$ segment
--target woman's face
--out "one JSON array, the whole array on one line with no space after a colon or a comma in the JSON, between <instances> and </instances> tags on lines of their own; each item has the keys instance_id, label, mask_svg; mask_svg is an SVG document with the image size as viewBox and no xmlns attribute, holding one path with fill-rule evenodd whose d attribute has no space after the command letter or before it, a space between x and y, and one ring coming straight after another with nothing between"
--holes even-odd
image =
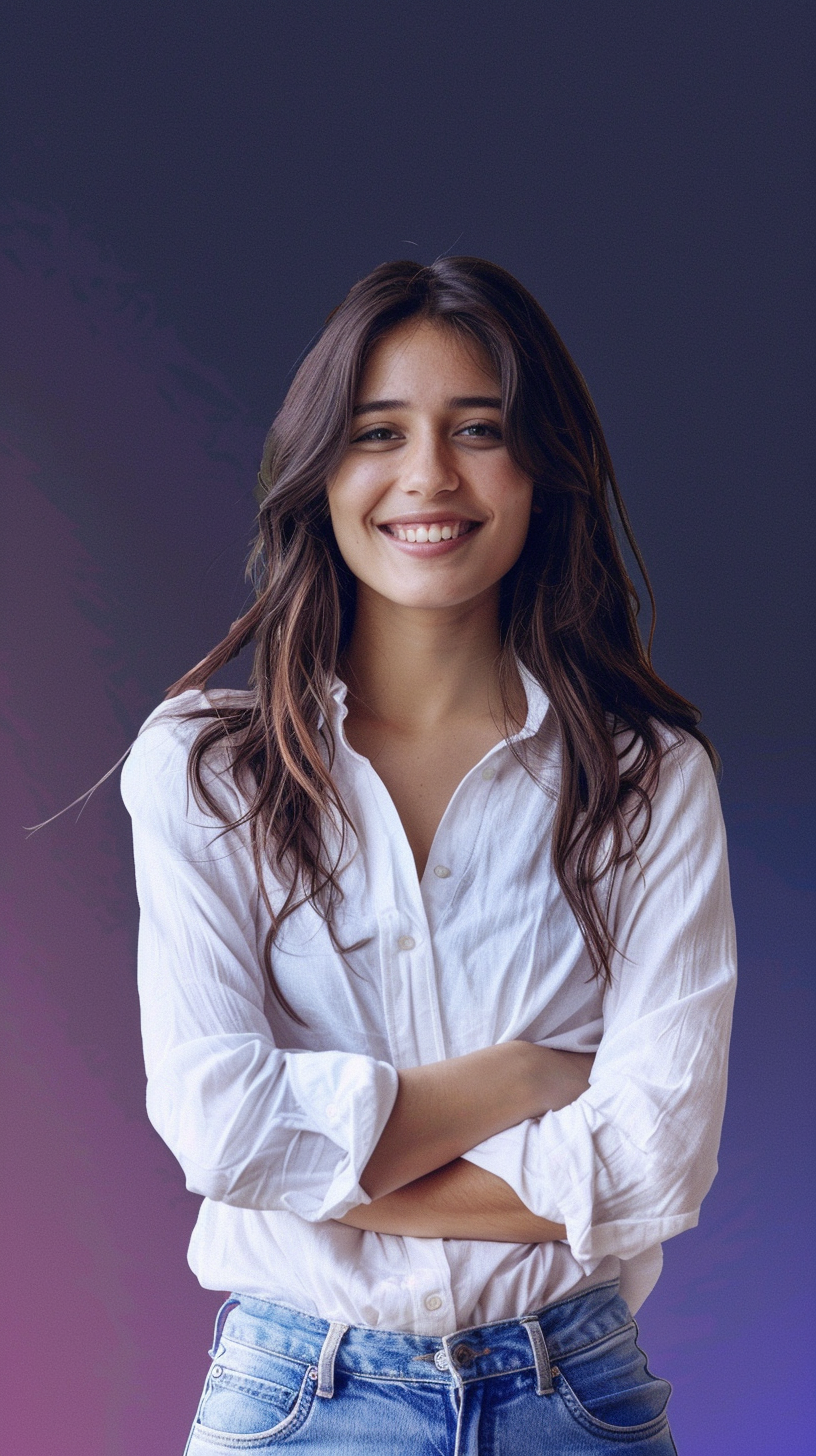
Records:
<instances>
[{"instance_id":1,"label":"woman's face","mask_svg":"<svg viewBox=\"0 0 816 1456\"><path fill-rule=\"evenodd\" d=\"M512 460L502 436L499 384L478 345L433 322L408 320L383 337L373 349L361 381L347 451L329 486L330 515L339 550L358 582L391 602L413 608L459 607L489 594L517 560L527 536L532 500L532 484Z\"/></svg>"}]
</instances>

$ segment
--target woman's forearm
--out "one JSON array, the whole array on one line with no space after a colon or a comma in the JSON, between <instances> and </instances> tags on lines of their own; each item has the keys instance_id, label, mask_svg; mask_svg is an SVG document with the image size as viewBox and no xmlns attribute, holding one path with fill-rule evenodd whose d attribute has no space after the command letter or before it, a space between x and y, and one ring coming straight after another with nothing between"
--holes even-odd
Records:
<instances>
[{"instance_id":1,"label":"woman's forearm","mask_svg":"<svg viewBox=\"0 0 816 1456\"><path fill-rule=\"evenodd\" d=\"M457 1160L392 1193L354 1209L339 1221L355 1228L405 1236L461 1239L519 1243L537 1243L565 1239L565 1226L534 1216L503 1179L464 1160Z\"/></svg>"},{"instance_id":2,"label":"woman's forearm","mask_svg":"<svg viewBox=\"0 0 816 1456\"><path fill-rule=\"evenodd\" d=\"M391 1115L359 1181L370 1198L380 1198L449 1163L494 1134L571 1102L586 1089L593 1058L537 1046L530 1041L508 1041L498 1046L399 1072L399 1087Z\"/></svg>"},{"instance_id":3,"label":"woman's forearm","mask_svg":"<svg viewBox=\"0 0 816 1456\"><path fill-rule=\"evenodd\" d=\"M433 1064L408 1069L400 1073L398 1093L391 1115L361 1177L361 1185L372 1200L381 1198L446 1165L493 1134L571 1102L587 1088L593 1056L556 1051L517 1040Z\"/></svg>"}]
</instances>

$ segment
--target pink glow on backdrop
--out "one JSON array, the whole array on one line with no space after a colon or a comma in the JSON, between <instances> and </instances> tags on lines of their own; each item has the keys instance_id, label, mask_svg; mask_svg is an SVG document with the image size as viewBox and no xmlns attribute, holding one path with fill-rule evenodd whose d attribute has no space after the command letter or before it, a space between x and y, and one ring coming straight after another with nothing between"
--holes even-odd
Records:
<instances>
[{"instance_id":1,"label":"pink glow on backdrop","mask_svg":"<svg viewBox=\"0 0 816 1456\"><path fill-rule=\"evenodd\" d=\"M87 771L118 757L122 738L98 665L111 646L81 609L93 591L94 567L76 541L70 522L33 485L31 466L19 458L3 460L15 550L5 564L6 610L15 613L10 638L34 646L23 675L13 675L1 745L6 793L5 872L0 902L4 932L2 1051L3 1106L16 1112L3 1120L5 1290L13 1297L15 1334L4 1359L4 1382L15 1398L3 1400L3 1449L33 1456L52 1450L55 1430L64 1456L117 1456L180 1451L205 1366L202 1337L218 1297L199 1290L183 1262L195 1200L185 1194L174 1163L144 1118L134 960L133 912L125 894L111 821L120 812L110 791L78 822L72 816L25 842L18 827L43 813L43 801ZM42 674L44 719L17 717L33 678ZM159 1338L150 1335L154 1316L165 1326ZM78 750L66 733L69 723L83 747Z\"/></svg>"},{"instance_id":2,"label":"pink glow on backdrop","mask_svg":"<svg viewBox=\"0 0 816 1456\"><path fill-rule=\"evenodd\" d=\"M3 706L0 739L4 783L2 913L2 1103L15 1114L2 1120L4 1288L14 1296L15 1335L3 1367L2 1449L29 1456L52 1451L55 1431L64 1456L170 1456L181 1451L207 1366L206 1350L219 1295L200 1290L184 1261L197 1201L185 1192L178 1167L146 1121L135 978L136 917L127 823L115 780L101 788L77 823L75 810L28 840L22 833L89 786L119 757L165 685L204 650L242 595L241 572L257 443L225 388L194 363L115 270L105 270L93 248L57 223L38 226L8 231L0 268L0 304L4 320L0 461L3 501Z\"/></svg>"}]
</instances>

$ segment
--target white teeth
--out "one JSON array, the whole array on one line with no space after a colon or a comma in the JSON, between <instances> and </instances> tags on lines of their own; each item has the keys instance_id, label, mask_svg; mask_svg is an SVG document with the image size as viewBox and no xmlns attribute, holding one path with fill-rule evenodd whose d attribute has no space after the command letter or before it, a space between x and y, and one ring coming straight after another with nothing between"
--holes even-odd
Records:
<instances>
[{"instance_id":1,"label":"white teeth","mask_svg":"<svg viewBox=\"0 0 816 1456\"><path fill-rule=\"evenodd\" d=\"M457 520L450 524L441 525L434 523L428 526L404 527L400 525L395 525L387 528L391 534L401 541L418 544L435 543L455 539L473 529L475 523L463 520Z\"/></svg>"}]
</instances>

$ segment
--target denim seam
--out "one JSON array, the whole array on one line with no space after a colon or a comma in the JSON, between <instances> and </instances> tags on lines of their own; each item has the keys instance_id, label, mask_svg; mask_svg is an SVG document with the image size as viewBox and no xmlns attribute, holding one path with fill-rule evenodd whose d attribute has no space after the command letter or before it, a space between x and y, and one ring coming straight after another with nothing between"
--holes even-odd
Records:
<instances>
[{"instance_id":1,"label":"denim seam","mask_svg":"<svg viewBox=\"0 0 816 1456\"><path fill-rule=\"evenodd\" d=\"M634 1329L637 1336L638 1331L634 1320L630 1320L624 1324L595 1338L585 1344L567 1349L560 1349L554 1354L550 1351L551 1359L555 1361L567 1359L571 1356L594 1348L630 1329Z\"/></svg>"},{"instance_id":2,"label":"denim seam","mask_svg":"<svg viewBox=\"0 0 816 1456\"><path fill-rule=\"evenodd\" d=\"M573 1390L566 1377L559 1370L558 1381L565 1386L570 1398L557 1385L555 1389L569 1413L578 1424L584 1424L588 1430L613 1440L625 1441L635 1438L639 1440L655 1434L669 1423L665 1406L660 1415L647 1422L629 1427L623 1427L604 1422L587 1410Z\"/></svg>"},{"instance_id":3,"label":"denim seam","mask_svg":"<svg viewBox=\"0 0 816 1456\"><path fill-rule=\"evenodd\" d=\"M232 1335L227 1335L228 1342L247 1350L280 1359L292 1364L306 1367L318 1364L319 1351L311 1358L291 1356L269 1347L256 1344L250 1344ZM224 1357L219 1357L219 1363L224 1363Z\"/></svg>"},{"instance_id":4,"label":"denim seam","mask_svg":"<svg viewBox=\"0 0 816 1456\"><path fill-rule=\"evenodd\" d=\"M494 1379L498 1379L510 1377L520 1374L536 1374L536 1368L534 1364L524 1366L516 1366L509 1370L496 1371L480 1376L463 1376L463 1383L465 1386L482 1382L486 1382Z\"/></svg>"}]
</instances>

